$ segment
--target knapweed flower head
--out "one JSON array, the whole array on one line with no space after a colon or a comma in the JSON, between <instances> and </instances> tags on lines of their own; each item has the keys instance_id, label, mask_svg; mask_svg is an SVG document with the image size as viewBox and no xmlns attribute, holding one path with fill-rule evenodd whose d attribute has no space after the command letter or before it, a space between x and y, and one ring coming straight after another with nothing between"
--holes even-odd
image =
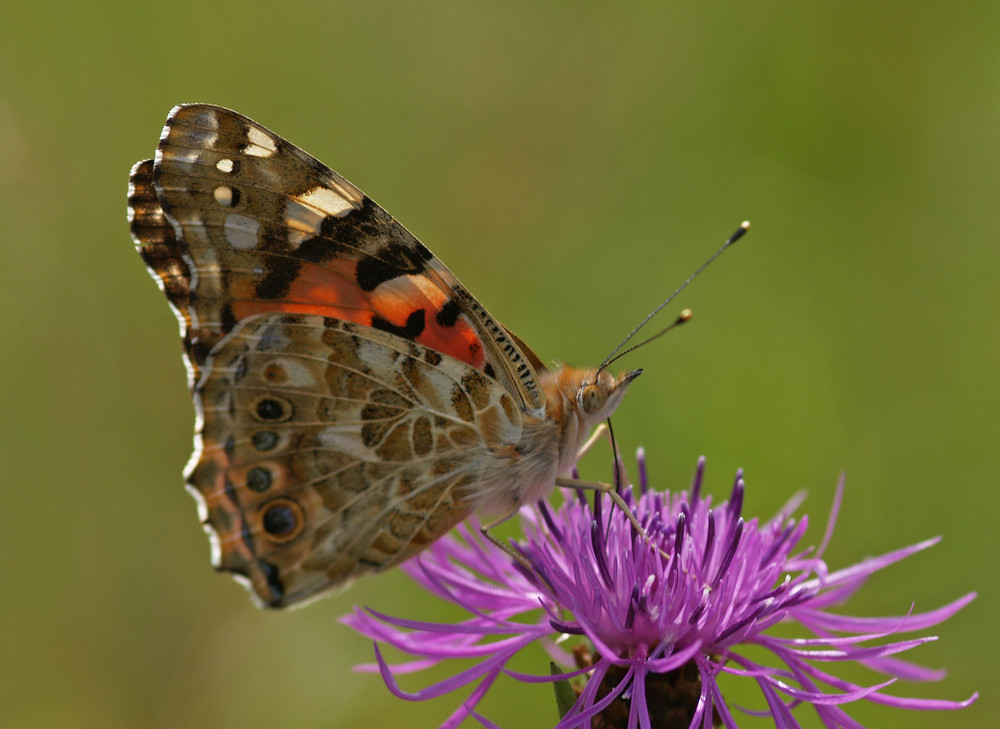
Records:
<instances>
[{"instance_id":1,"label":"knapweed flower head","mask_svg":"<svg viewBox=\"0 0 1000 729\"><path fill-rule=\"evenodd\" d=\"M827 727L860 727L842 707L862 699L908 710L955 709L970 705L978 696L959 702L898 697L884 691L899 679L938 680L944 674L895 657L935 637L900 637L941 623L975 598L971 593L935 611L883 618L850 618L828 610L845 602L873 573L935 544L935 538L832 572L822 558L832 533L844 485L841 481L823 540L817 550L799 548L809 520L792 518L792 503L770 521L743 518L744 479L738 474L728 501L717 506L701 490L705 459L701 460L690 488L674 494L648 490L641 452L639 490L626 489L620 494L645 531L643 536L608 498L569 498L555 511L543 503L521 512L526 535L513 546L521 559L515 559L465 525L403 568L426 590L467 610L471 617L457 624L428 623L359 609L342 620L376 642L377 667L391 692L410 701L431 698L472 685L472 691L441 727L455 727L471 715L487 728L497 726L475 711L480 700L502 674L527 683L556 682L566 696L567 679L576 683L555 729L737 727L733 712L719 688L718 677L725 673L757 682L767 711L780 729L799 727L791 710L800 704L810 704ZM395 677L454 659L472 659L474 665L414 693L402 691ZM513 656L537 640L565 670L554 675L527 675L508 668ZM887 679L865 686L840 678L826 668L844 662L864 665ZM390 667L382 656L381 643L417 657L416 661ZM806 637L780 637L774 629L779 623L796 625ZM563 647L567 636L584 636L572 653Z\"/></svg>"}]
</instances>

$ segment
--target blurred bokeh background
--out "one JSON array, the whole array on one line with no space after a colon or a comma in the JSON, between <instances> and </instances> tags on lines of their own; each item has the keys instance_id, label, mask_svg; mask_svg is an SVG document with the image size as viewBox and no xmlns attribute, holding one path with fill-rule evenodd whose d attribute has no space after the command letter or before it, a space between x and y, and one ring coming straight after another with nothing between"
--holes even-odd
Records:
<instances>
[{"instance_id":1,"label":"blurred bokeh background","mask_svg":"<svg viewBox=\"0 0 1000 729\"><path fill-rule=\"evenodd\" d=\"M646 370L614 420L625 452L644 444L656 488L682 488L701 454L708 457L708 490L724 498L737 467L747 470L747 513L769 516L794 492L807 488L816 544L841 470L847 473L846 499L828 559L834 568L938 534L942 544L876 577L846 612L874 616L932 609L975 588L981 597L909 657L950 672L941 685L897 684L895 694L958 699L982 690L979 705L959 714L917 716L864 704L851 713L872 727L987 726L1000 709L994 689L998 653L997 468L1000 439L1000 215L1000 4L983 0L964 3L718 3L244 2L6 3L0 11L0 378L3 525L0 539L0 727L437 727L465 694L418 705L392 699L377 677L354 673L351 665L372 660L371 646L336 621L356 604L416 617L452 617L396 572L362 582L343 595L291 613L260 613L236 584L208 567L208 546L180 477L190 451L192 419L174 317L131 246L125 218L126 182L131 163L152 155L167 111L178 102L205 101L236 108L303 147L365 190L432 248L493 313L548 360L595 364L746 217L754 223L750 235L715 265L662 318L693 307L693 323L626 360ZM482 709L503 727L550 727L557 720L550 689L500 681ZM751 709L765 707L755 688L735 681L731 696ZM584 476L604 479L610 472L607 450L584 463ZM544 673L541 652L518 667Z\"/></svg>"}]
</instances>

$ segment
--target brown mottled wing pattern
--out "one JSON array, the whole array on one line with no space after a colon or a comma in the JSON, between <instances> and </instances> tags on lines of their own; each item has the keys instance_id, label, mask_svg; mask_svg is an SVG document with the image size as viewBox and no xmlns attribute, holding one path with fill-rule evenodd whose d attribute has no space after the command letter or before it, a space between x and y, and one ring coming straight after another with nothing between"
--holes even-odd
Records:
<instances>
[{"instance_id":1,"label":"brown mottled wing pattern","mask_svg":"<svg viewBox=\"0 0 1000 729\"><path fill-rule=\"evenodd\" d=\"M136 164L130 180L129 211L133 237L144 260L178 315L198 418L195 453L188 469L189 487L203 503L203 519L215 542L214 564L246 578L263 605L286 606L346 582L361 573L399 563L468 514L467 497L483 447L515 444L522 412L539 414L546 400L537 380L540 360L494 320L441 263L402 226L349 182L298 148L238 113L208 105L184 105L171 110L154 159Z\"/></svg>"},{"instance_id":2,"label":"brown mottled wing pattern","mask_svg":"<svg viewBox=\"0 0 1000 729\"><path fill-rule=\"evenodd\" d=\"M204 423L200 456L188 474L213 535L217 566L248 578L254 592L266 606L284 607L348 582L362 573L385 569L410 557L466 517L473 506L477 462L489 443L517 441L522 417L512 398L486 376L464 363L395 336L349 322L310 315L276 314L257 316L238 325L208 359L202 393Z\"/></svg>"}]
</instances>

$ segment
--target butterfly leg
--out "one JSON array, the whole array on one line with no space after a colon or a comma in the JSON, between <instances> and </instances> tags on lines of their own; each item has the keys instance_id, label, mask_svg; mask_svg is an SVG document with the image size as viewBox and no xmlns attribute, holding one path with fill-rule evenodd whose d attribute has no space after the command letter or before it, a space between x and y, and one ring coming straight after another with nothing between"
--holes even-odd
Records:
<instances>
[{"instance_id":1,"label":"butterfly leg","mask_svg":"<svg viewBox=\"0 0 1000 729\"><path fill-rule=\"evenodd\" d=\"M506 521L518 512L518 508L494 520L487 524L480 526L480 532L484 537L531 573L537 576L539 579L551 593L555 594L555 589L544 575L537 571L525 555L519 552L493 535L489 530Z\"/></svg>"},{"instance_id":2,"label":"butterfly leg","mask_svg":"<svg viewBox=\"0 0 1000 729\"><path fill-rule=\"evenodd\" d=\"M611 447L613 452L615 465L618 475L619 480L623 482L627 479L627 475L615 442L610 429L607 423L601 423L593 432L577 452L577 461L584 457L601 440L607 440Z\"/></svg>"},{"instance_id":3,"label":"butterfly leg","mask_svg":"<svg viewBox=\"0 0 1000 729\"><path fill-rule=\"evenodd\" d=\"M614 486L603 482L587 481L573 478L559 477L556 480L556 486L563 488L590 490L608 494L614 503L625 515L639 534L650 546L654 546L663 557L669 560L672 556L665 552L657 546L653 545L651 538L648 533L639 522L632 511L618 493Z\"/></svg>"},{"instance_id":4,"label":"butterfly leg","mask_svg":"<svg viewBox=\"0 0 1000 729\"><path fill-rule=\"evenodd\" d=\"M489 522L480 526L480 531L483 536L508 555L523 566L529 569L533 569L528 559L522 554L490 533L490 530L507 521L518 512L519 508L517 507L509 512Z\"/></svg>"},{"instance_id":5,"label":"butterfly leg","mask_svg":"<svg viewBox=\"0 0 1000 729\"><path fill-rule=\"evenodd\" d=\"M609 443L613 443L610 437L610 431L606 423L601 423L593 432L581 447L577 453L577 462L583 457L602 439L607 439Z\"/></svg>"}]
</instances>

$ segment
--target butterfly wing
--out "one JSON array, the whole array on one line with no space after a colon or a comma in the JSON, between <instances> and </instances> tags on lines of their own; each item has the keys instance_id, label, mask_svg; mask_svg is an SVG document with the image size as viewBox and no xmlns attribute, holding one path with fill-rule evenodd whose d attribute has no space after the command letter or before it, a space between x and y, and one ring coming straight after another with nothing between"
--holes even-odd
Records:
<instances>
[{"instance_id":1,"label":"butterfly wing","mask_svg":"<svg viewBox=\"0 0 1000 729\"><path fill-rule=\"evenodd\" d=\"M520 412L509 395L479 371L462 362L390 334L342 320L299 314L264 314L240 322L207 359L201 393L203 413L200 454L188 474L213 540L214 564L246 578L262 603L273 608L289 605L350 581L364 572L382 570L407 559L466 517L475 504L476 466L492 441L517 440L521 426Z\"/></svg>"},{"instance_id":2,"label":"butterfly wing","mask_svg":"<svg viewBox=\"0 0 1000 729\"><path fill-rule=\"evenodd\" d=\"M285 606L345 582L363 572L395 565L446 531L470 511L467 497L477 456L485 442L516 443L521 412L540 412L546 399L537 379L538 358L500 326L423 245L357 188L301 150L237 113L209 105L184 105L170 112L155 158L135 165L130 182L130 222L139 251L178 315L198 418L195 453L187 471L188 485L203 501L203 520L216 541L215 566L245 576L264 605Z\"/></svg>"},{"instance_id":3,"label":"butterfly wing","mask_svg":"<svg viewBox=\"0 0 1000 729\"><path fill-rule=\"evenodd\" d=\"M133 235L146 262L179 314L193 387L197 384L201 364L216 342L245 317L271 310L335 317L386 331L452 356L480 370L514 393L525 409L540 412L546 399L532 363L538 361L507 333L426 247L360 190L308 154L248 118L221 107L197 104L176 106L167 118L155 159L137 164L131 177L130 206Z\"/></svg>"}]
</instances>

